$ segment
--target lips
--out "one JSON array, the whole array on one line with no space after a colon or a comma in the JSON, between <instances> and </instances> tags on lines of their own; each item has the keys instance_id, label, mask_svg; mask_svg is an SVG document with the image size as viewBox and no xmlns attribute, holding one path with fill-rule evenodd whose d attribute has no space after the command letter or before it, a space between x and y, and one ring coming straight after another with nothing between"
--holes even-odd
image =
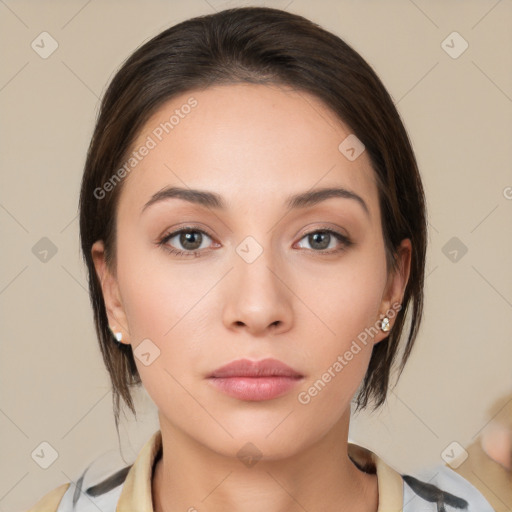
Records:
<instances>
[{"instance_id":1,"label":"lips","mask_svg":"<svg viewBox=\"0 0 512 512\"><path fill-rule=\"evenodd\" d=\"M231 397L246 401L267 401L287 394L303 380L303 375L284 363L275 359L266 359L259 361L253 361L242 359L230 363L212 372L207 380L214 388Z\"/></svg>"},{"instance_id":2,"label":"lips","mask_svg":"<svg viewBox=\"0 0 512 512\"><path fill-rule=\"evenodd\" d=\"M259 361L253 361L246 359L242 359L231 362L213 371L208 378L221 378L244 377L254 378L263 377L285 377L298 379L304 377L300 373L284 363L276 359L269 358Z\"/></svg>"}]
</instances>

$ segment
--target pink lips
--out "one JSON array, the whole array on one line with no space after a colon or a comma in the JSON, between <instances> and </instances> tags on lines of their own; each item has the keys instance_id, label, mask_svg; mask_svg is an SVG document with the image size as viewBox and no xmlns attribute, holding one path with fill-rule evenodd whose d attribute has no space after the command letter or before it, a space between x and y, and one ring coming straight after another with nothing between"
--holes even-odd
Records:
<instances>
[{"instance_id":1,"label":"pink lips","mask_svg":"<svg viewBox=\"0 0 512 512\"><path fill-rule=\"evenodd\" d=\"M207 379L219 390L229 395L242 400L257 401L273 399L286 393L295 386L303 379L302 375L289 366L275 359L266 359L259 361L253 361L242 359L230 363L217 369Z\"/></svg>"}]
</instances>

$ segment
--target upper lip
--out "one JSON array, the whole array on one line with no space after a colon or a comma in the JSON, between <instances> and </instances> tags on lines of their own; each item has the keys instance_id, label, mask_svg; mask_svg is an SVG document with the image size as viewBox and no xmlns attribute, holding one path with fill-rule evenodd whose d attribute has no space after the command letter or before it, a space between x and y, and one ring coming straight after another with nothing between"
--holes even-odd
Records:
<instances>
[{"instance_id":1,"label":"upper lip","mask_svg":"<svg viewBox=\"0 0 512 512\"><path fill-rule=\"evenodd\" d=\"M235 360L213 371L209 376L211 378L246 377L260 377L277 376L292 377L296 378L303 377L300 373L284 363L276 359L269 358L258 361L253 361L246 359Z\"/></svg>"}]
</instances>

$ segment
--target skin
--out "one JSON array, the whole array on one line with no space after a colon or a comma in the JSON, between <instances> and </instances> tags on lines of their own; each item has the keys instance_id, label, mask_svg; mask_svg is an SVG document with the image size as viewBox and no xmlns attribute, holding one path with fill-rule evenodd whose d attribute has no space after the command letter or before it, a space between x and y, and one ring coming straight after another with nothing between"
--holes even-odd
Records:
<instances>
[{"instance_id":1,"label":"skin","mask_svg":"<svg viewBox=\"0 0 512 512\"><path fill-rule=\"evenodd\" d=\"M337 147L352 132L320 100L309 94L275 86L230 84L189 92L167 102L146 123L133 147L138 148L156 127L193 96L199 104L126 176L118 207L117 230L118 251L115 271L106 267L102 241L95 242L92 252L105 300L110 324L134 350L147 337L160 349L160 355L148 367L135 357L144 387L158 408L164 455L156 465L152 488L156 512L183 511L193 507L215 511L280 511L327 510L376 511L378 506L377 477L360 471L347 456L350 403L366 371L373 346L390 334L380 331L306 406L297 400L298 392L307 390L342 355L365 327L373 326L395 303L401 303L409 274L411 246L407 238L400 247L400 271L387 273L376 183L367 153L350 162ZM215 369L237 358L258 359L278 358L304 375L304 380L286 395L267 401L246 401L227 396L209 384L205 377ZM212 191L221 195L229 208L219 211L174 198L157 203L140 213L152 194L169 185ZM191 223L206 232L199 246L201 257L175 256L156 244L162 237ZM287 211L285 201L289 195L327 186L345 187L363 197L370 215L353 199L335 197L306 208ZM354 245L346 246L332 235L326 248L305 235L328 227L348 236ZM249 235L264 249L261 255L250 264L240 257L235 249ZM261 458L252 468L241 463L236 453L249 441L261 451ZM166 244L187 251L178 235Z\"/></svg>"}]
</instances>

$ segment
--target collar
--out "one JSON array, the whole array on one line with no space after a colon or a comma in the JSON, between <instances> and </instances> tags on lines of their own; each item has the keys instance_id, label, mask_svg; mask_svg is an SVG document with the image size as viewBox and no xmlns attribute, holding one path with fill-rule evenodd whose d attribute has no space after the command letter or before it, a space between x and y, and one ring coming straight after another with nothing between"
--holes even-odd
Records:
<instances>
[{"instance_id":1,"label":"collar","mask_svg":"<svg viewBox=\"0 0 512 512\"><path fill-rule=\"evenodd\" d=\"M152 477L155 463L162 450L162 442L161 429L153 434L140 451L125 480L115 512L132 512L136 510L140 512L154 512L152 501ZM378 512L403 512L403 480L400 474L388 465L374 453L367 449L353 443L348 443L348 456L364 471L377 474L378 482L379 501Z\"/></svg>"}]
</instances>

